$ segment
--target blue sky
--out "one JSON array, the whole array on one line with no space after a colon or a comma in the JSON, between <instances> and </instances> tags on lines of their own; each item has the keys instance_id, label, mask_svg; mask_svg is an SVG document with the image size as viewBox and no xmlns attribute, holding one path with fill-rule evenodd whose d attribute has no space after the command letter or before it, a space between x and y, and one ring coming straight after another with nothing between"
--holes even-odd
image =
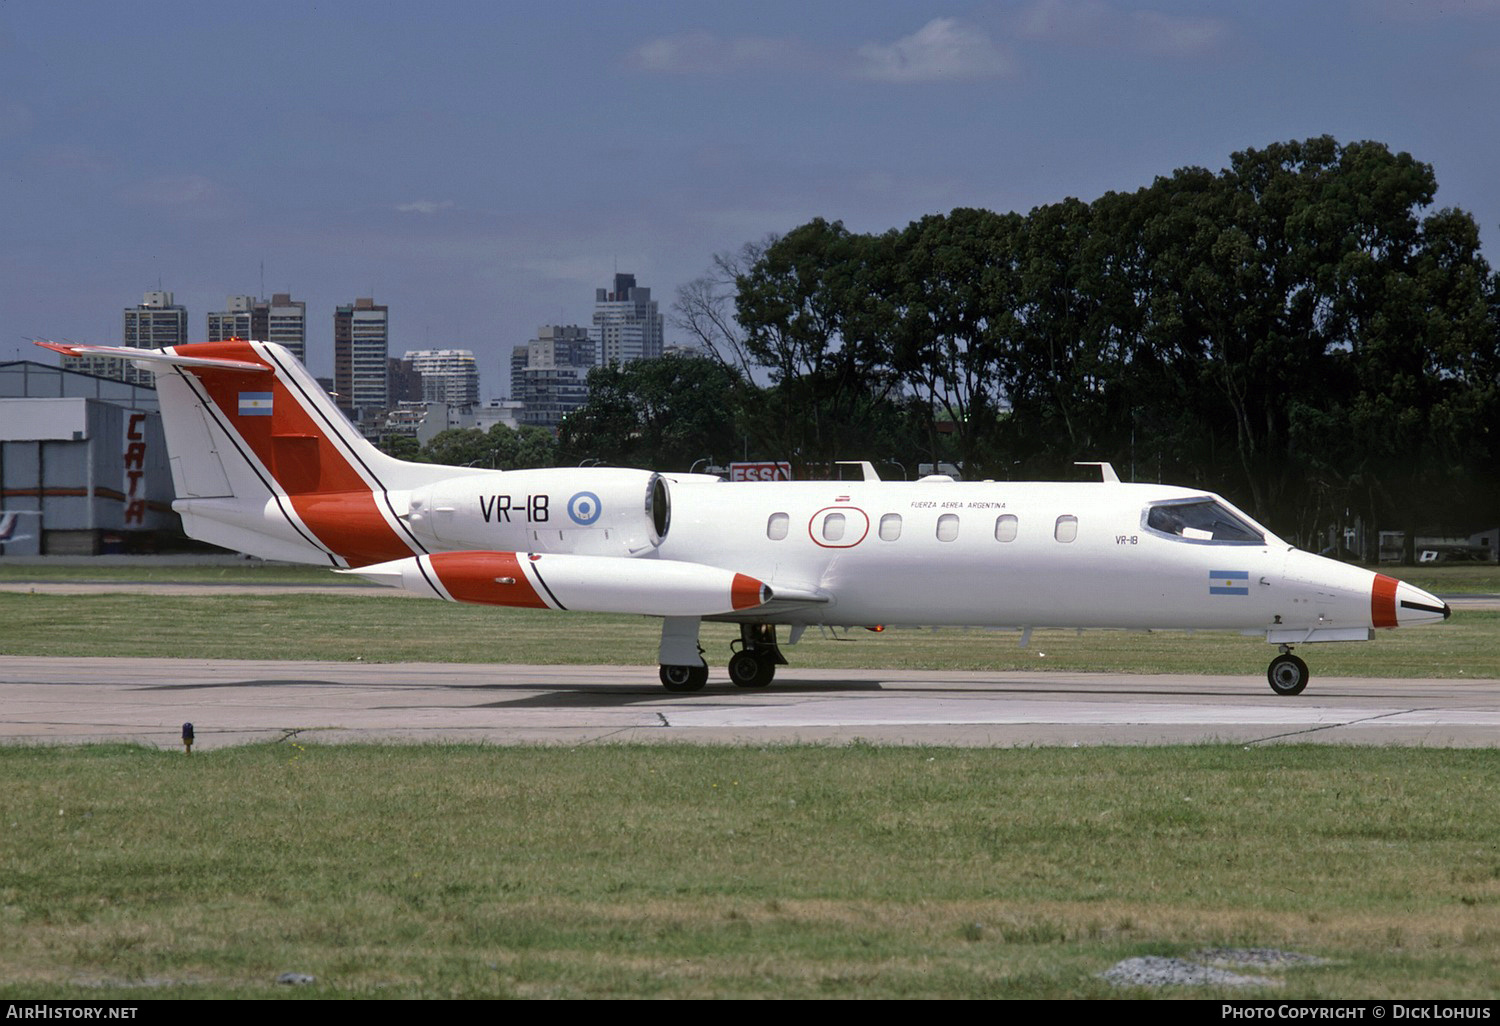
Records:
<instances>
[{"instance_id":1,"label":"blue sky","mask_svg":"<svg viewBox=\"0 0 1500 1026\"><path fill-rule=\"evenodd\" d=\"M594 292L617 270L633 273L667 308L677 288L706 270L712 255L821 216L874 232L963 205L1024 212L1039 204L1135 189L1182 166L1224 167L1232 151L1316 135L1378 140L1436 166L1440 204L1474 213L1493 263L1500 236L1500 0L1350 0L1342 3L1091 0L920 3L907 0L769 0L338 3L0 0L0 358L44 358L23 341L32 335L107 344L118 340L122 308L161 286L188 307L193 341L228 294L261 293L282 290L308 302L311 368L330 371L333 307L365 295L391 306L392 349L459 346L477 351L486 397L505 393L509 351L545 323L589 323Z\"/></svg>"}]
</instances>

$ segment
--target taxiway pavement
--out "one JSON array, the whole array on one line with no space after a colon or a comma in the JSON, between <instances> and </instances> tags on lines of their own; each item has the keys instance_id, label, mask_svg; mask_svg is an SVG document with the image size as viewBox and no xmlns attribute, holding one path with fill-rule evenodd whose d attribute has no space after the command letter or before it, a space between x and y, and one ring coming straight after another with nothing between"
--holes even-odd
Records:
<instances>
[{"instance_id":1,"label":"taxiway pavement","mask_svg":"<svg viewBox=\"0 0 1500 1026\"><path fill-rule=\"evenodd\" d=\"M0 657L0 744L132 741L164 748L180 747L181 724L194 722L198 749L262 741L478 741L501 744L564 744L666 742L761 744L801 742L988 746L1303 742L1478 747L1500 746L1500 680L1316 678L1301 697L1276 697L1260 677L1070 673L784 669L770 689L736 689L718 672L703 692L668 694L656 681L656 667L398 663L377 664L282 661Z\"/></svg>"}]
</instances>

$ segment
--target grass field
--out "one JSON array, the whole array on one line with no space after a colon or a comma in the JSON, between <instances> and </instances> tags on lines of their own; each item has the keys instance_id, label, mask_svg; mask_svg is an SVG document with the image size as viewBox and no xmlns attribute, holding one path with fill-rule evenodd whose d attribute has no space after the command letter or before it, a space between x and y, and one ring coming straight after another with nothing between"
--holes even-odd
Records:
<instances>
[{"instance_id":1,"label":"grass field","mask_svg":"<svg viewBox=\"0 0 1500 1026\"><path fill-rule=\"evenodd\" d=\"M294 594L265 596L50 595L0 593L0 655L309 659L335 660L607 664L655 666L660 622L648 618L477 607L408 598ZM1274 651L1260 639L1212 632L1036 631L1028 648L1020 649L1018 633L980 630L892 630L879 634L858 629L837 635L812 631L785 652L793 667L844 668L1170 672L1260 676ZM1374 643L1304 646L1299 650L1317 676L1500 678L1500 612L1465 612L1447 623L1408 630L1378 632ZM713 666L726 662L737 627L705 623L701 641Z\"/></svg>"},{"instance_id":2,"label":"grass field","mask_svg":"<svg viewBox=\"0 0 1500 1026\"><path fill-rule=\"evenodd\" d=\"M1187 954L1208 946L1269 946L1327 958L1327 966L1278 971L1276 989L1176 988L1189 996L1496 998L1500 988L1500 819L1492 815L1500 768L1491 751L1216 747L1166 749L652 748L308 747L281 744L184 755L117 747L0 750L5 830L0 836L0 997L408 997L1136 997L1096 976L1125 956ZM306 988L277 987L283 971L315 976Z\"/></svg>"},{"instance_id":3,"label":"grass field","mask_svg":"<svg viewBox=\"0 0 1500 1026\"><path fill-rule=\"evenodd\" d=\"M1451 595L1470 593L1500 594L1500 564L1469 564L1471 565L1429 566L1371 567L1386 574L1408 582L1436 594Z\"/></svg>"},{"instance_id":4,"label":"grass field","mask_svg":"<svg viewBox=\"0 0 1500 1026\"><path fill-rule=\"evenodd\" d=\"M318 585L324 586L345 584L368 586L363 579L340 576L323 566L282 564L247 560L231 565L206 564L196 565L137 563L132 565L17 563L0 560L0 581L71 582L135 582L213 584Z\"/></svg>"},{"instance_id":5,"label":"grass field","mask_svg":"<svg viewBox=\"0 0 1500 1026\"><path fill-rule=\"evenodd\" d=\"M183 754L125 747L0 748L0 997L1059 997L1494 998L1500 995L1500 763L1490 750L1238 746L1007 750L872 747L651 747L301 746L293 742ZM0 594L0 654L95 655L654 664L657 629L652 619L481 609L399 597L289 595L200 596ZM1236 635L1038 632L1024 651L1013 632L953 631L810 636L787 653L794 665L1262 674L1271 647ZM1316 675L1500 677L1500 613L1468 612L1439 627L1381 633L1373 644L1303 647ZM1274 988L1114 989L1097 974L1131 955L1187 955L1208 947L1274 947L1326 958L1327 965L1271 971ZM721 663L734 628L705 625L705 648ZM1420 582L1436 592L1500 590L1477 574L1463 588ZM321 583L328 575L291 568L282 583ZM278 986L284 971L316 977L308 987Z\"/></svg>"}]
</instances>

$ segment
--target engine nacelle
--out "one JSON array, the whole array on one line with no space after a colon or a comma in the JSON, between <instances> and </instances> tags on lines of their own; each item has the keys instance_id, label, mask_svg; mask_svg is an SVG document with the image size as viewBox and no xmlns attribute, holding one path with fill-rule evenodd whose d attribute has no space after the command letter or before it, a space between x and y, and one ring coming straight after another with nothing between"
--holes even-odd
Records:
<instances>
[{"instance_id":1,"label":"engine nacelle","mask_svg":"<svg viewBox=\"0 0 1500 1026\"><path fill-rule=\"evenodd\" d=\"M478 472L449 478L410 491L404 519L417 536L436 550L490 550L597 555L635 555L660 545L670 525L670 499L666 482L659 474L641 470L548 468L531 470Z\"/></svg>"}]
</instances>

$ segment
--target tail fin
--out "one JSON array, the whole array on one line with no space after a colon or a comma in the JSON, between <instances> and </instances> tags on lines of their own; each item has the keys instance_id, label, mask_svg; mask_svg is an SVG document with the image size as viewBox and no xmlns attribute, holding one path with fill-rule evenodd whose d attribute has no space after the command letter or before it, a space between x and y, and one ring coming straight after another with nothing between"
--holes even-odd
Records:
<instances>
[{"instance_id":1,"label":"tail fin","mask_svg":"<svg viewBox=\"0 0 1500 1026\"><path fill-rule=\"evenodd\" d=\"M267 558L355 567L427 552L400 517L406 513L403 492L453 470L403 462L383 454L360 435L301 364L283 347L270 343L236 340L150 350L40 343L70 355L95 354L131 360L155 373L177 500L173 503L189 536Z\"/></svg>"}]
</instances>

